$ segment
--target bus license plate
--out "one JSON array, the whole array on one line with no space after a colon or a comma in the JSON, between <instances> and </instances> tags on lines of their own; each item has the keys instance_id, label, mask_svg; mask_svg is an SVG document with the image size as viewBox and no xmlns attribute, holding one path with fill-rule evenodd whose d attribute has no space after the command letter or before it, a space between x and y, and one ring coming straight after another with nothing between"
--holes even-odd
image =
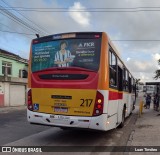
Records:
<instances>
[{"instance_id":1,"label":"bus license plate","mask_svg":"<svg viewBox=\"0 0 160 155\"><path fill-rule=\"evenodd\" d=\"M58 112L67 113L68 112L68 108L63 108L55 107L54 110L54 112Z\"/></svg>"}]
</instances>

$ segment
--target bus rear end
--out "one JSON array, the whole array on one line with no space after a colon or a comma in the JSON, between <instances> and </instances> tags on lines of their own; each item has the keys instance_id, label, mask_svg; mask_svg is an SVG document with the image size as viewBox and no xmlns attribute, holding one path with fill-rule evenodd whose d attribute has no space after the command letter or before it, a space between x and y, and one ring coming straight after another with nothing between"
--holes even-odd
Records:
<instances>
[{"instance_id":1,"label":"bus rear end","mask_svg":"<svg viewBox=\"0 0 160 155\"><path fill-rule=\"evenodd\" d=\"M100 60L101 55L102 33L71 33L67 34L62 34L54 35L46 37L34 39L32 42L30 56L29 72L28 85L28 106L27 115L28 121L32 123L62 127L91 128L91 129L104 130L105 127L102 122L104 118L103 115L104 97L98 89Z\"/></svg>"}]
</instances>

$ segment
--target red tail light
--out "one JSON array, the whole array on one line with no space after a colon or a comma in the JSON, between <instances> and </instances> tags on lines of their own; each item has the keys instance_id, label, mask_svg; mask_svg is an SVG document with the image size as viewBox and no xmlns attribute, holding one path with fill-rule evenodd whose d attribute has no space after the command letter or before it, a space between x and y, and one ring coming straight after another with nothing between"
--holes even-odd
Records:
<instances>
[{"instance_id":1,"label":"red tail light","mask_svg":"<svg viewBox=\"0 0 160 155\"><path fill-rule=\"evenodd\" d=\"M33 111L32 96L31 88L28 92L28 105L27 105L29 110Z\"/></svg>"},{"instance_id":2,"label":"red tail light","mask_svg":"<svg viewBox=\"0 0 160 155\"><path fill-rule=\"evenodd\" d=\"M95 103L93 114L93 116L97 116L102 114L103 112L104 99L103 95L99 92L97 91Z\"/></svg>"}]
</instances>

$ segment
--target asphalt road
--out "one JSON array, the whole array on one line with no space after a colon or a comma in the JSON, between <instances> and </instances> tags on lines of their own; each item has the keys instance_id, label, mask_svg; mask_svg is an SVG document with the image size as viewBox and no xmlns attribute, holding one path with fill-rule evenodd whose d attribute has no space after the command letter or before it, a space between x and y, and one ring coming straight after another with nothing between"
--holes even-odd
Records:
<instances>
[{"instance_id":1,"label":"asphalt road","mask_svg":"<svg viewBox=\"0 0 160 155\"><path fill-rule=\"evenodd\" d=\"M130 117L127 118L125 122L125 126L122 128L117 128L106 132L90 130L82 130L78 129L74 130L63 130L59 128L55 127L49 127L29 124L26 119L26 112L25 108L20 110L11 111L4 113L0 113L0 146L4 145L11 146L126 146L129 141L130 136L134 130L135 123L137 119L138 115L137 114L137 110L134 110Z\"/></svg>"},{"instance_id":2,"label":"asphalt road","mask_svg":"<svg viewBox=\"0 0 160 155\"><path fill-rule=\"evenodd\" d=\"M34 134L36 134L45 130L49 129L49 127L43 126L34 126L28 123L27 120L26 111L25 107L20 109L13 108L1 111L0 114L0 146L1 146L8 143L13 142L15 141L31 135Z\"/></svg>"}]
</instances>

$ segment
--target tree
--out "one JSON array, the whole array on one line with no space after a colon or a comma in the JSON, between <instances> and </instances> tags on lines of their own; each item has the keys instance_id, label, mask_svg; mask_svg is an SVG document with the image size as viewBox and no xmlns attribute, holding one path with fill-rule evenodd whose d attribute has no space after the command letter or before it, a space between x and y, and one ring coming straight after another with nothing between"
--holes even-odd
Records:
<instances>
[{"instance_id":1,"label":"tree","mask_svg":"<svg viewBox=\"0 0 160 155\"><path fill-rule=\"evenodd\" d=\"M141 79L135 79L136 89L137 90L138 90L138 86L140 82Z\"/></svg>"},{"instance_id":2,"label":"tree","mask_svg":"<svg viewBox=\"0 0 160 155\"><path fill-rule=\"evenodd\" d=\"M135 79L136 86L137 85L138 85L141 79Z\"/></svg>"},{"instance_id":3,"label":"tree","mask_svg":"<svg viewBox=\"0 0 160 155\"><path fill-rule=\"evenodd\" d=\"M159 77L160 79L160 69L159 69L155 71L155 75L154 79L156 79L156 81ZM160 58L158 61L158 65L160 65Z\"/></svg>"}]
</instances>

